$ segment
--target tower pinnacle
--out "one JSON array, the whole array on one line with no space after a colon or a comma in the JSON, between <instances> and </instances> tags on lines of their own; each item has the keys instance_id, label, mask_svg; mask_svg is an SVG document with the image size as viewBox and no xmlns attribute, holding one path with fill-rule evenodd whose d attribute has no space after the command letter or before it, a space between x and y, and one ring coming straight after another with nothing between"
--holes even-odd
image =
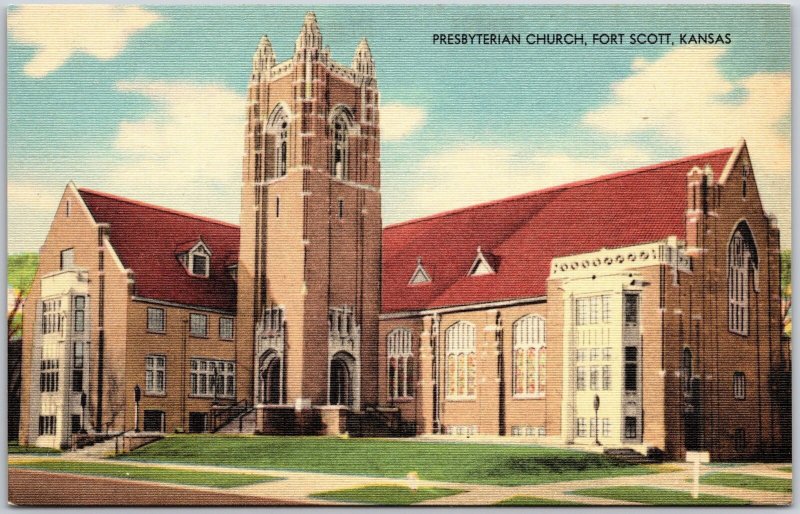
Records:
<instances>
[{"instance_id":1,"label":"tower pinnacle","mask_svg":"<svg viewBox=\"0 0 800 514\"><path fill-rule=\"evenodd\" d=\"M356 49L352 63L352 68L356 71L365 75L374 76L375 72L375 64L366 38L362 38Z\"/></svg>"},{"instance_id":2,"label":"tower pinnacle","mask_svg":"<svg viewBox=\"0 0 800 514\"><path fill-rule=\"evenodd\" d=\"M300 33L296 42L296 52L305 49L313 49L322 50L322 36L315 15L313 11L309 11L306 15Z\"/></svg>"},{"instance_id":3,"label":"tower pinnacle","mask_svg":"<svg viewBox=\"0 0 800 514\"><path fill-rule=\"evenodd\" d=\"M275 65L276 57L270 41L268 37L265 34L261 39L253 58L253 72L257 73L270 70Z\"/></svg>"}]
</instances>

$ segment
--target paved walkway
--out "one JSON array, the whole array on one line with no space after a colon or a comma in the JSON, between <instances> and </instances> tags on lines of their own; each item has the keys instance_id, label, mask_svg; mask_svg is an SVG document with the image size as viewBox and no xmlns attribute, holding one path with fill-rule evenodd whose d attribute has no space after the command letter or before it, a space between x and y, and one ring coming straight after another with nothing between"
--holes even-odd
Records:
<instances>
[{"instance_id":1,"label":"paved walkway","mask_svg":"<svg viewBox=\"0 0 800 514\"><path fill-rule=\"evenodd\" d=\"M636 505L636 503L568 494L575 490L587 488L623 486L649 486L691 492L691 466L684 463L665 464L675 470L655 475L639 475L559 482L538 485L504 486L439 482L419 480L417 486L458 489L465 491L451 496L425 501L418 505L482 505L493 504L514 496L532 496L544 499L575 502L590 505ZM292 503L299 501L309 501L319 505L332 505L340 503L308 497L314 494L335 490L375 485L390 485L409 486L408 480L366 476L344 475L278 470L248 469L201 465L154 463L143 463L126 461L117 463L135 466L204 471L240 473L278 477L284 480L273 481L226 489L226 493L278 502ZM744 500L761 505L782 505L791 503L792 495L763 491L717 486L701 485L701 493L722 496ZM722 467L707 466L701 472L718 472L750 474L780 478L791 478L792 474L776 470L788 464L744 464ZM34 460L60 458L56 456L17 456L11 455L8 463ZM81 460L89 462L109 462L87 456ZM206 493L214 488L194 487Z\"/></svg>"}]
</instances>

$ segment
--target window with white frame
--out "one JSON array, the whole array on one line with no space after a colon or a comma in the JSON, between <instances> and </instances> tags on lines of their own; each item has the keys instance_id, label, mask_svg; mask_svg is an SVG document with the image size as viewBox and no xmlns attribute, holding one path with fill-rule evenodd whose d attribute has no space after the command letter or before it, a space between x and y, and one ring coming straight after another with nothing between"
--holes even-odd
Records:
<instances>
[{"instance_id":1,"label":"window with white frame","mask_svg":"<svg viewBox=\"0 0 800 514\"><path fill-rule=\"evenodd\" d=\"M208 337L208 316L205 314L191 313L189 323L190 327L190 335L196 337Z\"/></svg>"},{"instance_id":2,"label":"window with white frame","mask_svg":"<svg viewBox=\"0 0 800 514\"><path fill-rule=\"evenodd\" d=\"M607 437L611 436L611 423L609 418L604 418L600 421L602 421L602 436Z\"/></svg>"},{"instance_id":3,"label":"window with white frame","mask_svg":"<svg viewBox=\"0 0 800 514\"><path fill-rule=\"evenodd\" d=\"M44 335L62 332L61 299L51 299L42 302L42 332Z\"/></svg>"},{"instance_id":4,"label":"window with white frame","mask_svg":"<svg viewBox=\"0 0 800 514\"><path fill-rule=\"evenodd\" d=\"M586 384L585 367L581 366L576 368L576 389L581 391L586 389Z\"/></svg>"},{"instance_id":5,"label":"window with white frame","mask_svg":"<svg viewBox=\"0 0 800 514\"><path fill-rule=\"evenodd\" d=\"M58 359L42 359L40 363L40 392L44 393L57 392L59 389L59 373L60 363Z\"/></svg>"},{"instance_id":6,"label":"window with white frame","mask_svg":"<svg viewBox=\"0 0 800 514\"><path fill-rule=\"evenodd\" d=\"M165 391L165 381L166 357L162 355L148 355L145 359L145 389L146 393L157 394L163 394Z\"/></svg>"},{"instance_id":7,"label":"window with white frame","mask_svg":"<svg viewBox=\"0 0 800 514\"><path fill-rule=\"evenodd\" d=\"M196 276L207 277L209 276L209 256L202 251L196 250L190 254L190 265L191 273Z\"/></svg>"},{"instance_id":8,"label":"window with white frame","mask_svg":"<svg viewBox=\"0 0 800 514\"><path fill-rule=\"evenodd\" d=\"M446 399L471 399L475 397L476 391L476 376L477 368L475 327L470 323L463 321L459 321L447 329L445 333L446 355Z\"/></svg>"},{"instance_id":9,"label":"window with white frame","mask_svg":"<svg viewBox=\"0 0 800 514\"><path fill-rule=\"evenodd\" d=\"M389 398L409 398L414 396L413 382L414 376L413 343L412 331L404 328L398 328L389 333L387 337L387 362L388 394Z\"/></svg>"},{"instance_id":10,"label":"window with white frame","mask_svg":"<svg viewBox=\"0 0 800 514\"><path fill-rule=\"evenodd\" d=\"M580 417L576 419L576 437L586 437L587 433L587 429L586 418Z\"/></svg>"},{"instance_id":11,"label":"window with white frame","mask_svg":"<svg viewBox=\"0 0 800 514\"><path fill-rule=\"evenodd\" d=\"M48 435L55 435L56 431L56 416L52 415L45 416L39 416L39 436Z\"/></svg>"},{"instance_id":12,"label":"window with white frame","mask_svg":"<svg viewBox=\"0 0 800 514\"><path fill-rule=\"evenodd\" d=\"M731 238L728 249L728 319L730 331L742 335L747 335L749 331L749 303L750 277L757 264L757 254L752 235L746 223L741 222Z\"/></svg>"},{"instance_id":13,"label":"window with white frame","mask_svg":"<svg viewBox=\"0 0 800 514\"><path fill-rule=\"evenodd\" d=\"M149 307L147 309L147 332L164 333L165 331L165 310L161 308Z\"/></svg>"},{"instance_id":14,"label":"window with white frame","mask_svg":"<svg viewBox=\"0 0 800 514\"><path fill-rule=\"evenodd\" d=\"M589 376L589 389L593 391L599 390L599 385L600 376L599 378L600 372L599 367L595 366L591 366Z\"/></svg>"},{"instance_id":15,"label":"window with white frame","mask_svg":"<svg viewBox=\"0 0 800 514\"><path fill-rule=\"evenodd\" d=\"M611 389L611 370L610 366L606 365L602 367L602 388L605 392Z\"/></svg>"},{"instance_id":16,"label":"window with white frame","mask_svg":"<svg viewBox=\"0 0 800 514\"><path fill-rule=\"evenodd\" d=\"M75 296L73 299L73 328L74 332L81 333L85 331L85 318L86 296Z\"/></svg>"},{"instance_id":17,"label":"window with white frame","mask_svg":"<svg viewBox=\"0 0 800 514\"><path fill-rule=\"evenodd\" d=\"M220 317L219 322L219 339L229 341L234 339L234 319L226 317Z\"/></svg>"},{"instance_id":18,"label":"window with white frame","mask_svg":"<svg viewBox=\"0 0 800 514\"><path fill-rule=\"evenodd\" d=\"M191 396L212 397L231 398L235 397L235 362L193 358L191 359L190 380L190 392Z\"/></svg>"},{"instance_id":19,"label":"window with white frame","mask_svg":"<svg viewBox=\"0 0 800 514\"><path fill-rule=\"evenodd\" d=\"M513 325L513 388L514 396L522 397L529 396L541 397L545 395L546 377L546 343L545 320L539 316L533 315L527 315L516 321Z\"/></svg>"},{"instance_id":20,"label":"window with white frame","mask_svg":"<svg viewBox=\"0 0 800 514\"><path fill-rule=\"evenodd\" d=\"M605 324L610 322L610 309L611 299L610 295L597 295L586 297L575 299L575 313L577 325L584 325Z\"/></svg>"},{"instance_id":21,"label":"window with white frame","mask_svg":"<svg viewBox=\"0 0 800 514\"><path fill-rule=\"evenodd\" d=\"M733 386L734 398L738 400L744 400L746 397L746 382L745 373L737 371L733 375Z\"/></svg>"}]
</instances>

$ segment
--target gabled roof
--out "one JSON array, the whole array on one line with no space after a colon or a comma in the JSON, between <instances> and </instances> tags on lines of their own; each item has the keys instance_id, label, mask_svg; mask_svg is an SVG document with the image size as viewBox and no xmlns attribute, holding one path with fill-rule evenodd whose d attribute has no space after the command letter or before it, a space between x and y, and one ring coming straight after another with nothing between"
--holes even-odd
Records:
<instances>
[{"instance_id":1,"label":"gabled roof","mask_svg":"<svg viewBox=\"0 0 800 514\"><path fill-rule=\"evenodd\" d=\"M382 271L382 312L387 313L545 296L551 258L659 240L671 235L684 239L687 173L695 166L710 166L717 181L733 152L732 147L712 152L542 190L389 226L383 232ZM467 276L479 246L490 249L493 258L502 263L492 275ZM433 281L425 287L409 286L409 278L415 271L418 257L422 258Z\"/></svg>"},{"instance_id":2,"label":"gabled roof","mask_svg":"<svg viewBox=\"0 0 800 514\"><path fill-rule=\"evenodd\" d=\"M235 283L226 267L238 261L239 241L239 228L235 225L87 189L79 189L79 193L96 222L110 224L109 239L124 267L133 270L135 282L135 295L147 298L188 305L236 312L236 294ZM201 239L212 253L210 274L208 278L190 276L176 257L176 252L194 247Z\"/></svg>"}]
</instances>

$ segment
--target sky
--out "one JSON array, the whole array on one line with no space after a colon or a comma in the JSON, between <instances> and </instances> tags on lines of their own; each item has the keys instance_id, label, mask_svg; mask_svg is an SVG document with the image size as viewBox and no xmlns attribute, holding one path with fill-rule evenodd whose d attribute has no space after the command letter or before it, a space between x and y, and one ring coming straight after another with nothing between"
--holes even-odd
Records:
<instances>
[{"instance_id":1,"label":"sky","mask_svg":"<svg viewBox=\"0 0 800 514\"><path fill-rule=\"evenodd\" d=\"M324 39L336 61L349 65L360 38L367 37L376 63L381 100L383 222L387 224L541 188L735 145L741 136L747 140L765 209L778 217L783 247L790 248L790 23L788 6L707 5L703 6L328 6L314 8ZM261 35L268 34L279 62L291 58L307 7L243 6L31 6L11 7L8 14L8 253L39 250L67 182L238 223L246 89L253 55ZM433 33L522 33L585 33L588 46L476 46L432 45ZM730 33L730 45L591 45L592 33L652 33Z\"/></svg>"}]
</instances>

